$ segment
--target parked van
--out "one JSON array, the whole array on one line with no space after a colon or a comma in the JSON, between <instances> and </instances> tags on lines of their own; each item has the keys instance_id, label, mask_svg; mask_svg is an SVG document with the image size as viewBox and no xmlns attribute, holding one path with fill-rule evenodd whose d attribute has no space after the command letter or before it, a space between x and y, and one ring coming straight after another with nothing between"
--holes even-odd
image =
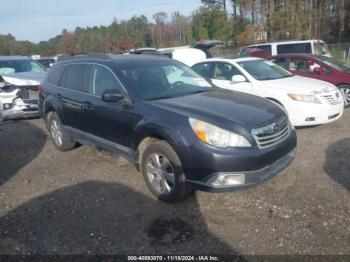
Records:
<instances>
[{"instance_id":1,"label":"parked van","mask_svg":"<svg viewBox=\"0 0 350 262\"><path fill-rule=\"evenodd\" d=\"M320 40L299 40L297 41L283 41L279 42L263 43L251 45L248 46L240 51L239 55L244 54L246 48L258 48L264 50L271 55L275 55L289 53L304 53L320 55L327 56L331 56L330 52L327 46L324 41Z\"/></svg>"}]
</instances>

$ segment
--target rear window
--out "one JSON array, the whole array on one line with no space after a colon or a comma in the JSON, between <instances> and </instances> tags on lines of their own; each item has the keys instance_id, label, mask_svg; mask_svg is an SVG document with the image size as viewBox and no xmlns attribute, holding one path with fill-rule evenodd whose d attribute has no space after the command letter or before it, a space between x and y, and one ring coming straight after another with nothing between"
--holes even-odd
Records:
<instances>
[{"instance_id":1,"label":"rear window","mask_svg":"<svg viewBox=\"0 0 350 262\"><path fill-rule=\"evenodd\" d=\"M278 54L291 53L311 53L311 43L298 43L294 44L278 44L277 47L277 52Z\"/></svg>"},{"instance_id":2,"label":"rear window","mask_svg":"<svg viewBox=\"0 0 350 262\"><path fill-rule=\"evenodd\" d=\"M49 74L47 81L48 82L51 84L58 86L60 86L60 83L63 73L65 67L63 66L59 66L57 67L52 69L50 73Z\"/></svg>"},{"instance_id":3,"label":"rear window","mask_svg":"<svg viewBox=\"0 0 350 262\"><path fill-rule=\"evenodd\" d=\"M314 43L314 53L317 55L322 55L329 54L330 52L327 47L325 43L323 42L318 42Z\"/></svg>"},{"instance_id":4,"label":"rear window","mask_svg":"<svg viewBox=\"0 0 350 262\"><path fill-rule=\"evenodd\" d=\"M80 92L84 92L87 93L88 91L87 85L85 83L85 77L87 69L87 65L83 64L74 64L66 66L66 67L64 71L63 82L63 87L69 89Z\"/></svg>"}]
</instances>

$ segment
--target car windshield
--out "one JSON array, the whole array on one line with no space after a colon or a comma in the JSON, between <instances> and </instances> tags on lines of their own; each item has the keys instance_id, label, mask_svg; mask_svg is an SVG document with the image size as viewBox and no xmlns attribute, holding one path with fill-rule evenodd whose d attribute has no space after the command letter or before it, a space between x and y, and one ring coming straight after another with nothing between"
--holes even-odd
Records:
<instances>
[{"instance_id":1,"label":"car windshield","mask_svg":"<svg viewBox=\"0 0 350 262\"><path fill-rule=\"evenodd\" d=\"M290 73L279 66L269 61L263 60L251 60L239 62L237 63L244 69L253 77L258 80L272 80L289 77L290 77L294 75Z\"/></svg>"},{"instance_id":2,"label":"car windshield","mask_svg":"<svg viewBox=\"0 0 350 262\"><path fill-rule=\"evenodd\" d=\"M330 57L324 56L319 56L318 58L326 64L332 67L333 67L338 70L344 72L350 72L350 66L340 61Z\"/></svg>"},{"instance_id":3,"label":"car windshield","mask_svg":"<svg viewBox=\"0 0 350 262\"><path fill-rule=\"evenodd\" d=\"M27 72L45 72L45 71L41 65L34 61L30 60L0 60L0 74L9 74Z\"/></svg>"},{"instance_id":4,"label":"car windshield","mask_svg":"<svg viewBox=\"0 0 350 262\"><path fill-rule=\"evenodd\" d=\"M147 63L141 63L137 65L136 64L121 66L121 70L124 75L129 81L139 96L147 100L152 100L168 98L193 94L195 93L206 92L213 88L211 84L191 69L184 65L170 60L165 61L154 61Z\"/></svg>"}]
</instances>

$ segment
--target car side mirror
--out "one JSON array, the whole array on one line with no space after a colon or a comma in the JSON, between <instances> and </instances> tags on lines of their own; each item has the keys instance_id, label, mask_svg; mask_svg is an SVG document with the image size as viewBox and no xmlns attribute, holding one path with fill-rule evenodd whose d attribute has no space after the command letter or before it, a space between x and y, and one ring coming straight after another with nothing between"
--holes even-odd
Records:
<instances>
[{"instance_id":1,"label":"car side mirror","mask_svg":"<svg viewBox=\"0 0 350 262\"><path fill-rule=\"evenodd\" d=\"M322 72L321 68L317 67L313 69L313 73L319 75L323 74L322 73Z\"/></svg>"},{"instance_id":2,"label":"car side mirror","mask_svg":"<svg viewBox=\"0 0 350 262\"><path fill-rule=\"evenodd\" d=\"M123 99L124 99L125 96L119 91L121 90L116 89L113 89L109 90L105 90L102 95L102 101L107 102L117 102Z\"/></svg>"},{"instance_id":3,"label":"car side mirror","mask_svg":"<svg viewBox=\"0 0 350 262\"><path fill-rule=\"evenodd\" d=\"M238 83L241 82L246 82L246 78L244 76L240 75L233 75L232 78L232 82Z\"/></svg>"}]
</instances>

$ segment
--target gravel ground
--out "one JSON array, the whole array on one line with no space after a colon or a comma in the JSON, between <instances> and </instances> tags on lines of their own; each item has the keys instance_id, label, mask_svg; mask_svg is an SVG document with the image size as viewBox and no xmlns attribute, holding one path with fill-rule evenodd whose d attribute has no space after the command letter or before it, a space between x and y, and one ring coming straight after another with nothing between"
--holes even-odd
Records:
<instances>
[{"instance_id":1,"label":"gravel ground","mask_svg":"<svg viewBox=\"0 0 350 262\"><path fill-rule=\"evenodd\" d=\"M290 167L278 176L255 188L241 192L217 194L197 192L182 203L168 204L157 201L147 189L141 175L129 164L122 160L94 150L86 145L65 153L58 152L53 146L40 119L0 123L0 254L214 254L228 254L237 253L245 255L312 254L350 254L350 109L346 109L342 119L331 124L298 130L298 148L297 157Z\"/></svg>"}]
</instances>

